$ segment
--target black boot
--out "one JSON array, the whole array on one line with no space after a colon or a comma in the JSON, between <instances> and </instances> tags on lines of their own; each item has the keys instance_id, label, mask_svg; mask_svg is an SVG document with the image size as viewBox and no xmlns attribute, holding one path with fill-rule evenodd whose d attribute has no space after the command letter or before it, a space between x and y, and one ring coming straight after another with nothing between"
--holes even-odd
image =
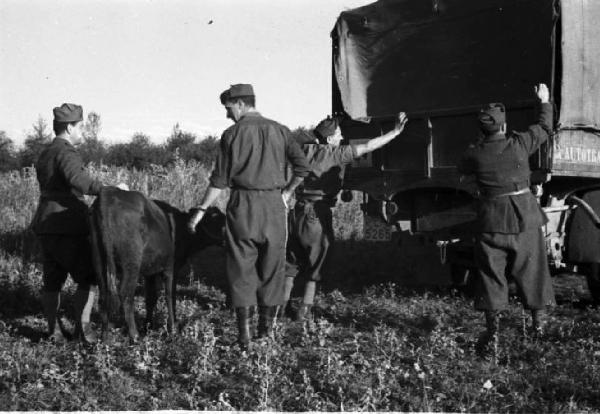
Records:
<instances>
[{"instance_id":1,"label":"black boot","mask_svg":"<svg viewBox=\"0 0 600 414\"><path fill-rule=\"evenodd\" d=\"M481 334L476 345L476 352L482 356L491 356L496 357L497 355L500 315L498 311L485 311L486 331Z\"/></svg>"},{"instance_id":2,"label":"black boot","mask_svg":"<svg viewBox=\"0 0 600 414\"><path fill-rule=\"evenodd\" d=\"M285 278L284 295L284 301L283 305L279 307L277 316L281 318L286 317L293 318L293 310L290 302L290 298L295 278L288 276Z\"/></svg>"},{"instance_id":3,"label":"black boot","mask_svg":"<svg viewBox=\"0 0 600 414\"><path fill-rule=\"evenodd\" d=\"M312 320L312 315L311 311L313 306L316 289L317 281L308 281L305 286L303 301L298 310L296 314L296 320L301 322L308 321Z\"/></svg>"},{"instance_id":4,"label":"black boot","mask_svg":"<svg viewBox=\"0 0 600 414\"><path fill-rule=\"evenodd\" d=\"M249 307L239 307L235 308L237 320L238 328L238 339L237 341L240 346L242 350L247 350L252 337L251 332L251 327L253 312L252 313L253 308Z\"/></svg>"},{"instance_id":5,"label":"black boot","mask_svg":"<svg viewBox=\"0 0 600 414\"><path fill-rule=\"evenodd\" d=\"M302 303L298 309L296 314L296 318L295 319L300 322L309 321L312 319L312 305L308 304Z\"/></svg>"},{"instance_id":6,"label":"black boot","mask_svg":"<svg viewBox=\"0 0 600 414\"><path fill-rule=\"evenodd\" d=\"M258 332L257 337L260 338L269 337L273 337L274 324L276 316L277 306L259 306Z\"/></svg>"}]
</instances>

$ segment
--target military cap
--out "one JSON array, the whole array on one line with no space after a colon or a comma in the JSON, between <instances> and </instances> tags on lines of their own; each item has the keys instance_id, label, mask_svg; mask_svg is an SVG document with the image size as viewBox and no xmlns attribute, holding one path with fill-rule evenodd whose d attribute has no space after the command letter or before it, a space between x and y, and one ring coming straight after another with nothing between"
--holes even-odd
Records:
<instances>
[{"instance_id":1,"label":"military cap","mask_svg":"<svg viewBox=\"0 0 600 414\"><path fill-rule=\"evenodd\" d=\"M253 88L251 84L235 84L230 86L229 93L229 97L231 98L235 98L249 96L255 96L254 93Z\"/></svg>"},{"instance_id":2,"label":"military cap","mask_svg":"<svg viewBox=\"0 0 600 414\"><path fill-rule=\"evenodd\" d=\"M53 110L54 117L54 121L58 122L67 123L72 123L84 120L83 119L83 113L82 106L70 103L64 103L59 107L55 107Z\"/></svg>"},{"instance_id":3,"label":"military cap","mask_svg":"<svg viewBox=\"0 0 600 414\"><path fill-rule=\"evenodd\" d=\"M334 134L338 125L338 121L334 118L328 117L323 120L317 125L313 131L317 138L321 139L325 139L330 136Z\"/></svg>"},{"instance_id":4,"label":"military cap","mask_svg":"<svg viewBox=\"0 0 600 414\"><path fill-rule=\"evenodd\" d=\"M504 105L501 103L488 103L485 107L481 109L478 115L478 119L481 127L484 131L492 133L499 131L501 127L506 121L506 113Z\"/></svg>"},{"instance_id":5,"label":"military cap","mask_svg":"<svg viewBox=\"0 0 600 414\"><path fill-rule=\"evenodd\" d=\"M229 86L230 88L222 92L220 96L220 100L223 105L225 105L227 101L231 100L235 98L251 96L255 96L252 85L248 84L237 84Z\"/></svg>"}]
</instances>

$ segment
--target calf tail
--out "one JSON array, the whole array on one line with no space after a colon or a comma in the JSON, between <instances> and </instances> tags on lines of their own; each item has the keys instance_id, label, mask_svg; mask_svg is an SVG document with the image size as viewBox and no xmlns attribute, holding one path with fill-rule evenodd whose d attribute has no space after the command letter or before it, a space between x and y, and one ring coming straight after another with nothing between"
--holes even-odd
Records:
<instances>
[{"instance_id":1,"label":"calf tail","mask_svg":"<svg viewBox=\"0 0 600 414\"><path fill-rule=\"evenodd\" d=\"M116 276L116 271L113 254L112 243L110 236L110 230L104 220L106 209L103 208L103 198L101 194L92 208L91 223L91 233L94 268L96 275L100 291L100 303L102 311L109 317L113 317L118 314L120 304Z\"/></svg>"}]
</instances>

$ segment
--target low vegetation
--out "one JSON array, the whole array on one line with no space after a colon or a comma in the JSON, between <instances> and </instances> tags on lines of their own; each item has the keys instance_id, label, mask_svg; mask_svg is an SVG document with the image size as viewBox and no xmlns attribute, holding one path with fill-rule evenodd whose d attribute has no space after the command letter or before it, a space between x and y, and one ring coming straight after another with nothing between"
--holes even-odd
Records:
<instances>
[{"instance_id":1,"label":"low vegetation","mask_svg":"<svg viewBox=\"0 0 600 414\"><path fill-rule=\"evenodd\" d=\"M169 338L163 329L147 332L138 344L129 344L119 332L112 332L114 341L87 346L74 342L59 346L44 340L45 325L40 305L41 269L33 237L26 231L37 203L37 186L33 170L25 170L0 176L0 410L139 410L164 409L313 411L341 411L562 412L596 411L600 409L600 316L595 308L580 306L578 300L590 299L584 283L577 276L556 280L559 304L552 312L549 329L542 339L533 339L525 328L529 319L515 299L504 316L497 358L481 358L475 354L474 342L483 328L481 315L473 310L470 300L449 287L410 287L397 277L393 263L394 247L360 241L359 194L352 203L340 204L335 213L336 234L341 241L331 263L332 277L318 296L313 323L302 325L283 317L276 328L276 340L257 341L247 353L241 353L235 344L236 328L231 311L225 307L223 250L216 246L200 254L179 278L177 311L181 333ZM207 169L200 164L177 161L172 168L156 167L143 171L92 166L93 173L108 183L126 182L131 187L185 210L197 204L207 184ZM74 286L68 282L63 297L63 319L67 328L72 328ZM139 319L144 317L142 294L137 299ZM166 309L161 301L157 318L166 321Z\"/></svg>"}]
</instances>

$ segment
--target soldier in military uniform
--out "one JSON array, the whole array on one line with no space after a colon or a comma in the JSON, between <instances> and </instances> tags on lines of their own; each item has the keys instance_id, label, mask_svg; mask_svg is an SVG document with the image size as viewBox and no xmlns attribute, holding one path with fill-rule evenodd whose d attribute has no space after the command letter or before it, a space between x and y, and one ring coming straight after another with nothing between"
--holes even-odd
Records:
<instances>
[{"instance_id":1,"label":"soldier in military uniform","mask_svg":"<svg viewBox=\"0 0 600 414\"><path fill-rule=\"evenodd\" d=\"M330 118L325 119L319 123L313 131L313 136L300 136L302 148L309 162L310 173L296 191L296 204L289 216L289 233L286 264L285 301L289 301L295 278L300 271L307 280L304 290L303 300L296 314L296 319L303 320L310 315L317 284L322 278L321 272L330 247L334 240L331 209L336 203L337 195L341 188L345 165L366 154L384 146L396 137L402 132L407 119L405 113L400 113L395 128L380 137L374 138L363 144L340 145L343 138L337 120Z\"/></svg>"},{"instance_id":2,"label":"soldier in military uniform","mask_svg":"<svg viewBox=\"0 0 600 414\"><path fill-rule=\"evenodd\" d=\"M43 286L42 303L51 339L61 342L65 340L57 315L60 305L60 292L69 273L77 285L74 301L76 316L76 337L92 343L97 339L90 325L90 316L96 292L96 282L92 270L90 243L88 237L88 208L84 201L83 194L97 195L103 185L99 181L91 178L86 172L81 158L73 145L81 139L82 115L82 106L67 103L53 109L54 119L53 127L56 137L42 152L36 164L37 177L40 187L40 202L32 224L33 230L39 238L43 253Z\"/></svg>"},{"instance_id":3,"label":"soldier in military uniform","mask_svg":"<svg viewBox=\"0 0 600 414\"><path fill-rule=\"evenodd\" d=\"M258 334L263 337L271 334L277 306L283 303L283 291L286 233L286 204L296 187L309 172L305 156L287 128L262 116L255 108L255 98L252 86L248 84L235 84L221 94L221 102L227 110L227 116L236 123L223 132L220 142L220 149L207 191L200 205L198 214L189 221L190 232L203 216L204 212L216 199L224 188L229 187L231 191L226 213L226 270L231 293L231 300L237 316L239 333L238 341L244 349L251 339L250 324L254 307L258 304L259 312ZM287 185L287 164L291 164L294 177Z\"/></svg>"},{"instance_id":4,"label":"soldier in military uniform","mask_svg":"<svg viewBox=\"0 0 600 414\"><path fill-rule=\"evenodd\" d=\"M549 102L549 92L545 84L540 84L535 89L540 102L538 123L530 126L526 132L514 132L506 134L505 107L501 104L490 104L481 110L478 117L484 137L468 148L459 166L459 171L465 175L474 175L480 194L477 207L478 215L478 232L475 248L475 258L478 270L475 304L476 309L484 311L487 329L481 337L478 346L482 352L497 343L497 335L499 328L499 312L505 309L508 303L508 285L506 274L513 277L519 289L526 308L531 310L533 331L539 333L543 328L545 307L554 303L554 297L547 259L542 227L548 220L530 189L530 169L528 159L552 133L552 108Z\"/></svg>"}]
</instances>

